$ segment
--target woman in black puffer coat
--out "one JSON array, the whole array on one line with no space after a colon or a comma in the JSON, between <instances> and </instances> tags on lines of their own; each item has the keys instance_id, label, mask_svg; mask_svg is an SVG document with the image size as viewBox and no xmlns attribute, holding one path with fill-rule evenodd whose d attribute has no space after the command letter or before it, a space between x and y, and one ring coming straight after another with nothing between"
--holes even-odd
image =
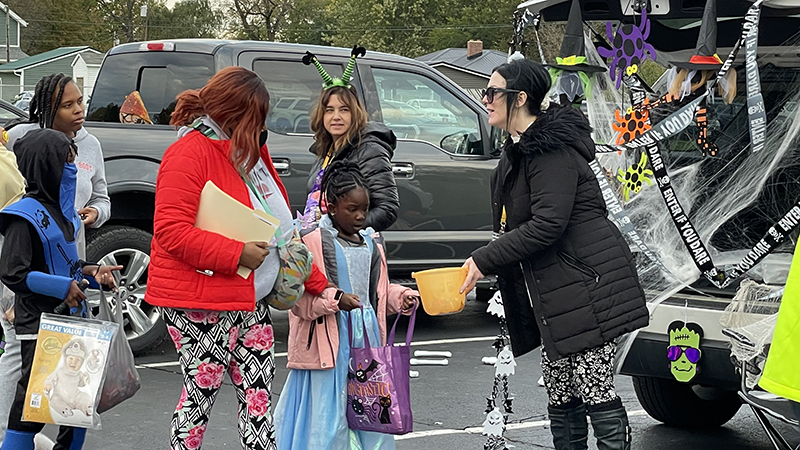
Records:
<instances>
[{"instance_id":1,"label":"woman in black puffer coat","mask_svg":"<svg viewBox=\"0 0 800 450\"><path fill-rule=\"evenodd\" d=\"M542 367L549 398L548 410L556 450L586 449L588 432L586 414L590 416L600 450L630 449L630 433L625 409L614 391L613 366L617 337L648 324L648 311L629 247L614 224L607 219L606 208L599 185L589 164L594 158L594 145L588 120L578 109L556 105L545 107L543 101L550 87L550 75L540 64L524 59L502 65L493 72L483 101L489 112L489 123L510 132L500 161L492 177L493 224L499 238L474 252L464 265L470 270L463 290L471 289L477 280L488 274L498 274L514 355L520 356L542 345Z\"/></svg>"},{"instance_id":2,"label":"woman in black puffer coat","mask_svg":"<svg viewBox=\"0 0 800 450\"><path fill-rule=\"evenodd\" d=\"M361 104L354 87L333 86L323 90L318 103L311 114L311 127L315 134L316 141L309 151L317 156L308 180L309 201L304 215L312 214L316 217L306 217L307 222L315 222L319 215L319 184L323 170L334 161L350 162L356 164L367 182L370 196L370 207L363 228L371 227L377 231L382 231L390 227L396 220L399 207L399 199L394 177L392 172L391 161L396 144L396 138L393 132L382 123L374 122L367 122L367 112Z\"/></svg>"}]
</instances>

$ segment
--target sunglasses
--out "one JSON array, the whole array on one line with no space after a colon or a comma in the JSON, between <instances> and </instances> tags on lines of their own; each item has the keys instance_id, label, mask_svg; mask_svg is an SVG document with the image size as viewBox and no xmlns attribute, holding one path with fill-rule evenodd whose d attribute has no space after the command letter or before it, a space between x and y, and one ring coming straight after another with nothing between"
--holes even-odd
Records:
<instances>
[{"instance_id":1,"label":"sunglasses","mask_svg":"<svg viewBox=\"0 0 800 450\"><path fill-rule=\"evenodd\" d=\"M669 346L668 349L668 359L673 362L679 360L682 354L685 354L690 363L697 363L701 356L701 351L698 349L690 347L685 348L680 346Z\"/></svg>"},{"instance_id":2,"label":"sunglasses","mask_svg":"<svg viewBox=\"0 0 800 450\"><path fill-rule=\"evenodd\" d=\"M137 115L129 113L120 113L121 117L121 123L134 124L146 124L147 122L142 118Z\"/></svg>"},{"instance_id":3,"label":"sunglasses","mask_svg":"<svg viewBox=\"0 0 800 450\"><path fill-rule=\"evenodd\" d=\"M481 98L486 97L488 103L493 103L496 93L519 93L523 91L519 90L507 89L502 88L491 87L484 89L481 93Z\"/></svg>"}]
</instances>

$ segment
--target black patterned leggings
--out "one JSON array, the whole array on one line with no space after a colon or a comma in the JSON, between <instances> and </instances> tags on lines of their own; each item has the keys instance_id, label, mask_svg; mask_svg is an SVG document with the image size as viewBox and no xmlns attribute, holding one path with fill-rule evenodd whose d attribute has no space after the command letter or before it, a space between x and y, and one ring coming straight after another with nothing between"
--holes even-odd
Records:
<instances>
[{"instance_id":1,"label":"black patterned leggings","mask_svg":"<svg viewBox=\"0 0 800 450\"><path fill-rule=\"evenodd\" d=\"M549 405L555 407L569 403L577 399L588 405L594 405L614 401L617 397L614 385L614 360L616 349L616 342L609 342L604 345L580 352L555 361L549 360L543 345L541 362L544 381L549 399Z\"/></svg>"},{"instance_id":2,"label":"black patterned leggings","mask_svg":"<svg viewBox=\"0 0 800 450\"><path fill-rule=\"evenodd\" d=\"M253 450L275 450L276 446L271 408L271 386L274 374L274 359L271 351L274 343L274 335L266 302L257 302L256 312L223 312L161 308L161 312L178 353L184 378L183 390L172 420L171 450L196 450L201 446L211 410L222 383L224 372L228 372L238 399L238 426L242 448Z\"/></svg>"}]
</instances>

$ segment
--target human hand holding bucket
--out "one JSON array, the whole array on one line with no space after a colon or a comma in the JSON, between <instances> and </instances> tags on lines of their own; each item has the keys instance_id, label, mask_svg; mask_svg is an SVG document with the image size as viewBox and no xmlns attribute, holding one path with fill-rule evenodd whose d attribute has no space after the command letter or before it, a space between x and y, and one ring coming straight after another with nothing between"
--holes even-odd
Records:
<instances>
[{"instance_id":1,"label":"human hand holding bucket","mask_svg":"<svg viewBox=\"0 0 800 450\"><path fill-rule=\"evenodd\" d=\"M466 292L459 292L467 277L468 270L465 266L458 268L441 268L412 273L412 277L416 280L424 310L428 315L441 315L458 313L465 307Z\"/></svg>"}]
</instances>

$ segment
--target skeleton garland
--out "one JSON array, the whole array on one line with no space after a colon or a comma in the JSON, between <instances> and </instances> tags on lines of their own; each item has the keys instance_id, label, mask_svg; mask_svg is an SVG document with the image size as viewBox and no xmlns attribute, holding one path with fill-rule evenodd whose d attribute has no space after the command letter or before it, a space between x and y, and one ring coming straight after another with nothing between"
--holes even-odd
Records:
<instances>
[{"instance_id":1,"label":"skeleton garland","mask_svg":"<svg viewBox=\"0 0 800 450\"><path fill-rule=\"evenodd\" d=\"M501 295L498 290L489 302L487 312L498 317L500 321L500 333L492 345L497 351L494 380L491 397L487 397L486 419L483 424L484 428L482 434L488 437L487 441L484 445L484 450L507 450L504 434L509 414L513 414L512 406L513 398L509 396L508 387L508 376L515 374L516 363L511 350Z\"/></svg>"}]
</instances>

